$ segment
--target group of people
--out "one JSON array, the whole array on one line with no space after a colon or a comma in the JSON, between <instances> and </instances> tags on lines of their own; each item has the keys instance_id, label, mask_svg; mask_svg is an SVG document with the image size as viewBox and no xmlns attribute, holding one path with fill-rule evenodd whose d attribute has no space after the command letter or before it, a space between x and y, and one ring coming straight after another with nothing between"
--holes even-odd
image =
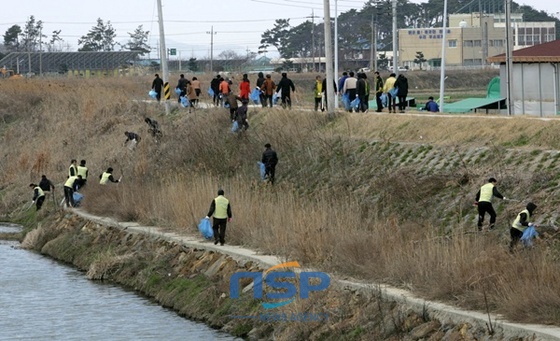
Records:
<instances>
[{"instance_id":1,"label":"group of people","mask_svg":"<svg viewBox=\"0 0 560 341\"><path fill-rule=\"evenodd\" d=\"M483 224L486 213L488 213L490 218L488 230L492 230L495 228L496 220L496 213L492 204L492 199L495 197L504 200L508 199L500 193L496 187L497 181L495 178L491 177L486 184L482 185L476 195L474 204L478 209L478 221L477 226L479 231L483 231ZM523 210L517 214L510 227L510 235L511 239L509 247L511 252L514 252L517 245L522 238L525 232L530 228L534 229L537 225L531 222L534 212L537 207L533 202L529 202Z\"/></svg>"},{"instance_id":2,"label":"group of people","mask_svg":"<svg viewBox=\"0 0 560 341\"><path fill-rule=\"evenodd\" d=\"M180 74L180 76L176 87L179 96L178 101L180 103L187 103L184 101L188 101L188 105L192 107L198 105L199 97L201 93L201 84L197 77L193 77L189 80L185 78L184 74ZM152 89L156 94L156 98L158 102L161 101L161 97L162 91L164 87L164 81L160 78L159 74L155 74L155 78L152 82Z\"/></svg>"}]
</instances>

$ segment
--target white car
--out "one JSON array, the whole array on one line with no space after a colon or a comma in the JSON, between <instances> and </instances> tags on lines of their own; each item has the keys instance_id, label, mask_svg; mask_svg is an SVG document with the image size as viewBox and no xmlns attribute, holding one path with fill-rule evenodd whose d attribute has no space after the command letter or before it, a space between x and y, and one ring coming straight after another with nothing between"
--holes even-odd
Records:
<instances>
[{"instance_id":1,"label":"white car","mask_svg":"<svg viewBox=\"0 0 560 341\"><path fill-rule=\"evenodd\" d=\"M404 72L408 71L408 68L400 66L398 68L399 73L400 72ZM393 67L391 65L389 68L388 66L388 71L393 71Z\"/></svg>"}]
</instances>

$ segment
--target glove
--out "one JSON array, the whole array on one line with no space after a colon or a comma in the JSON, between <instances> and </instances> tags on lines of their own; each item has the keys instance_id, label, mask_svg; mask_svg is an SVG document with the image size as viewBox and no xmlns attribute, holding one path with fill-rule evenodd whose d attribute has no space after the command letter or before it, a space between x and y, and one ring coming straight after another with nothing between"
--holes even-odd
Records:
<instances>
[{"instance_id":1,"label":"glove","mask_svg":"<svg viewBox=\"0 0 560 341\"><path fill-rule=\"evenodd\" d=\"M528 225L529 226L535 226L533 222L529 222Z\"/></svg>"},{"instance_id":2,"label":"glove","mask_svg":"<svg viewBox=\"0 0 560 341\"><path fill-rule=\"evenodd\" d=\"M478 204L478 203L476 200L473 204L473 206L477 206Z\"/></svg>"},{"instance_id":3,"label":"glove","mask_svg":"<svg viewBox=\"0 0 560 341\"><path fill-rule=\"evenodd\" d=\"M205 216L205 219L209 219L209 216Z\"/></svg>"},{"instance_id":4,"label":"glove","mask_svg":"<svg viewBox=\"0 0 560 341\"><path fill-rule=\"evenodd\" d=\"M504 195L503 200L507 200L507 199Z\"/></svg>"}]
</instances>

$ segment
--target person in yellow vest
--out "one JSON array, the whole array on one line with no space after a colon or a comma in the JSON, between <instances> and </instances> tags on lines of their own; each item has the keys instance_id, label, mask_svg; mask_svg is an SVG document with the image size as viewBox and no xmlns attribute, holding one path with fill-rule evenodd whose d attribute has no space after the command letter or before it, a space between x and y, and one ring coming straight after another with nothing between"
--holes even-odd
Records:
<instances>
[{"instance_id":1,"label":"person in yellow vest","mask_svg":"<svg viewBox=\"0 0 560 341\"><path fill-rule=\"evenodd\" d=\"M36 204L36 211L40 210L45 199L45 196L44 192L41 187L36 184L30 183L29 187L33 188L34 194L32 200L32 202Z\"/></svg>"},{"instance_id":2,"label":"person in yellow vest","mask_svg":"<svg viewBox=\"0 0 560 341\"><path fill-rule=\"evenodd\" d=\"M485 214L489 213L490 217L490 221L489 230L494 229L496 220L496 213L492 205L492 201L493 197L496 197L505 200L507 199L498 191L496 187L497 181L495 178L490 178L487 183L480 188L476 195L475 203L478 207L478 230L482 232L482 226L484 219Z\"/></svg>"},{"instance_id":3,"label":"person in yellow vest","mask_svg":"<svg viewBox=\"0 0 560 341\"><path fill-rule=\"evenodd\" d=\"M228 221L231 221L232 215L231 206L228 199L224 197L224 192L221 188L218 192L218 195L212 202L208 213L206 219L213 215L213 232L215 240L214 244L217 246L218 242L223 246L225 242L226 225Z\"/></svg>"},{"instance_id":4,"label":"person in yellow vest","mask_svg":"<svg viewBox=\"0 0 560 341\"><path fill-rule=\"evenodd\" d=\"M69 177L78 175L77 174L77 161L76 159L72 159L71 161L71 165L69 167L69 171L68 175Z\"/></svg>"},{"instance_id":5,"label":"person in yellow vest","mask_svg":"<svg viewBox=\"0 0 560 341\"><path fill-rule=\"evenodd\" d=\"M81 180L81 175L76 175L78 176L72 176L68 177L68 178L64 185L64 192L65 200L67 207L75 207L75 204L73 196L75 190L76 192L77 188L77 187Z\"/></svg>"},{"instance_id":6,"label":"person in yellow vest","mask_svg":"<svg viewBox=\"0 0 560 341\"><path fill-rule=\"evenodd\" d=\"M321 104L322 103L323 89L323 83L319 74L317 77L316 75L316 80L314 88L314 100L315 104L314 109L316 112L320 108L322 112L324 109Z\"/></svg>"},{"instance_id":7,"label":"person in yellow vest","mask_svg":"<svg viewBox=\"0 0 560 341\"><path fill-rule=\"evenodd\" d=\"M510 252L513 252L515 247L518 243L523 235L523 232L530 226L536 226L533 222L529 222L534 212L537 207L534 203L530 202L526 206L526 208L519 213L516 218L513 222L510 229L511 242L510 243Z\"/></svg>"},{"instance_id":8,"label":"person in yellow vest","mask_svg":"<svg viewBox=\"0 0 560 341\"><path fill-rule=\"evenodd\" d=\"M81 160L79 166L77 166L77 175L81 175L82 179L78 185L78 188L81 188L85 186L87 182L88 173L88 169L86 166L86 160Z\"/></svg>"},{"instance_id":9,"label":"person in yellow vest","mask_svg":"<svg viewBox=\"0 0 560 341\"><path fill-rule=\"evenodd\" d=\"M106 185L109 182L117 183L121 181L119 179L115 180L112 174L113 170L113 168L109 167L107 170L107 171L100 175L100 182L98 182L102 185Z\"/></svg>"}]
</instances>

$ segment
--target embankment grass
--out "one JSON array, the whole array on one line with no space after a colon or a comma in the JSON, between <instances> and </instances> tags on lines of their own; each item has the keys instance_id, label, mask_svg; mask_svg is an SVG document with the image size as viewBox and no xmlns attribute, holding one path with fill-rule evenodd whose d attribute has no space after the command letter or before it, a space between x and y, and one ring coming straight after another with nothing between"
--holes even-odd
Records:
<instances>
[{"instance_id":1,"label":"embankment grass","mask_svg":"<svg viewBox=\"0 0 560 341\"><path fill-rule=\"evenodd\" d=\"M233 206L234 218L228 227L227 242L250 247L345 277L388 283L411 290L425 297L449 302L468 308L496 311L516 321L560 324L559 248L556 243L543 242L534 249L508 254L508 223L524 205L497 202L499 229L496 233L473 234L476 216L471 205L476 192L488 176L500 177L499 189L507 196L536 199L540 214L555 218L558 203L553 184L557 170L552 153L547 168L539 163L547 149L556 149L560 122L516 119L486 119L482 116L449 118L385 115L341 115L331 122L322 114L309 111L251 108L249 114L251 129L244 135L229 134L229 115L225 109L177 110L165 117L162 106L132 100L143 96L145 88L117 78L111 83L95 81L60 81L48 88L43 82L27 81L13 84L0 98L7 101L3 113L12 113L1 126L4 160L0 165L2 212L7 213L31 195L26 185L44 173L57 182L59 197L70 159L86 159L90 170L89 184L84 190L84 208L93 213L165 227L181 233L197 234L196 225L205 214L218 188L224 189ZM267 141L279 152L278 181L275 187L259 182L257 163ZM159 119L165 136L158 144L145 133L144 115ZM123 175L121 184L98 185L97 176L108 167L113 167L117 178ZM134 152L123 147L125 130L138 131L143 137ZM25 100L37 98L30 107Z\"/></svg>"}]
</instances>

